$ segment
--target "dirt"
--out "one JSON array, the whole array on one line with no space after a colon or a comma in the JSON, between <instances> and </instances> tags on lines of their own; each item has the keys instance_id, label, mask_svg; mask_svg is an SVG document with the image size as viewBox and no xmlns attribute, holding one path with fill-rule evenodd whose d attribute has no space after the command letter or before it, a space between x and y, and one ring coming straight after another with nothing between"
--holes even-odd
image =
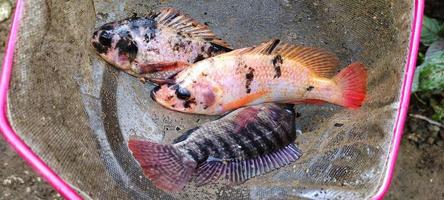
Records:
<instances>
[{"instance_id":1,"label":"dirt","mask_svg":"<svg viewBox=\"0 0 444 200\"><path fill-rule=\"evenodd\" d=\"M0 143L0 200L19 199L62 199L58 193L48 184L33 172L25 163L13 150L9 148L5 141L1 138Z\"/></svg>"},{"instance_id":2,"label":"dirt","mask_svg":"<svg viewBox=\"0 0 444 200\"><path fill-rule=\"evenodd\" d=\"M396 167L395 174L389 193L386 195L386 199L444 199L444 175L443 171L444 163L444 136L444 130L430 124L426 121L414 118L409 118L406 126ZM0 139L0 200L7 199L61 199L60 195L49 185L31 170L26 164L6 143L3 139ZM412 99L411 113L425 115L430 115L430 107L420 101L421 97L417 98L413 96ZM5 43L11 19L0 23L0 60L2 60ZM443 98L434 96L433 98Z\"/></svg>"},{"instance_id":3,"label":"dirt","mask_svg":"<svg viewBox=\"0 0 444 200\"><path fill-rule=\"evenodd\" d=\"M401 149L396 166L395 175L389 192L386 197L386 199L394 200L397 199L412 199L433 200L444 199L444 175L443 171L444 163L444 150L442 146L435 145L431 145L425 148L420 149L414 144L410 143L405 136L402 142Z\"/></svg>"},{"instance_id":4,"label":"dirt","mask_svg":"<svg viewBox=\"0 0 444 200\"><path fill-rule=\"evenodd\" d=\"M404 134L398 159L396 166L395 175L391 188L386 199L444 199L444 172L444 129L434 125L424 120L412 117L409 117L404 130ZM439 102L444 98L444 94L439 95L423 94L419 93L413 95L412 94L409 115L431 116L433 112L427 101L433 99Z\"/></svg>"}]
</instances>

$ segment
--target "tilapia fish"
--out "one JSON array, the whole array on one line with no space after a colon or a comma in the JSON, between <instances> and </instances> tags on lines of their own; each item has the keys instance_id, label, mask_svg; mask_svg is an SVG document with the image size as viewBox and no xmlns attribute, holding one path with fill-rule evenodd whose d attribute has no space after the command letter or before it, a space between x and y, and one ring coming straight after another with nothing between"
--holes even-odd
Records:
<instances>
[{"instance_id":1,"label":"tilapia fish","mask_svg":"<svg viewBox=\"0 0 444 200\"><path fill-rule=\"evenodd\" d=\"M183 112L212 115L218 115L243 106L253 105L265 102L296 103L311 103L328 102L351 108L357 108L361 106L366 96L367 73L363 63L354 63L345 68L332 78L331 76L339 62L338 58L333 54L323 49L285 44L277 40L272 40L255 47L239 49L197 62L179 73L165 84L159 86L152 91L151 97L160 104L170 109Z\"/></svg>"},{"instance_id":2,"label":"tilapia fish","mask_svg":"<svg viewBox=\"0 0 444 200\"><path fill-rule=\"evenodd\" d=\"M303 154L294 143L296 138L295 127L295 113L292 106L281 106L274 104L262 104L239 109L228 114L217 120L202 125L186 132L174 141L174 144L161 144L144 140L130 139L128 143L129 148L143 170L145 176L151 180L158 188L171 192L180 191L195 176L194 182L199 186L220 180L233 184L239 184L251 178L268 172L293 162Z\"/></svg>"},{"instance_id":3,"label":"tilapia fish","mask_svg":"<svg viewBox=\"0 0 444 200\"><path fill-rule=\"evenodd\" d=\"M91 42L97 53L106 61L117 68L139 78L164 78L179 71L190 63L194 63L200 60L231 50L226 42L216 37L214 33L205 25L198 22L187 15L183 14L172 8L165 8L147 17L134 17L124 20L105 24L94 32Z\"/></svg>"}]
</instances>

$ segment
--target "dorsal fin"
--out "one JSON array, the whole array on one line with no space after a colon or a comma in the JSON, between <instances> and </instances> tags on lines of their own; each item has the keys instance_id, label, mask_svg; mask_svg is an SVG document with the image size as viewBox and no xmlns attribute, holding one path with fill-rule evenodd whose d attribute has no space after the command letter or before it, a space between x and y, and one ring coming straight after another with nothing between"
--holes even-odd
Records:
<instances>
[{"instance_id":1,"label":"dorsal fin","mask_svg":"<svg viewBox=\"0 0 444 200\"><path fill-rule=\"evenodd\" d=\"M279 46L275 49L274 53L281 55L285 59L290 59L295 62L299 63L299 64L312 70L317 74L322 77L331 77L335 72L336 67L339 65L339 60L335 54L325 49L318 48L312 47L307 47L295 45L284 44Z\"/></svg>"},{"instance_id":2,"label":"dorsal fin","mask_svg":"<svg viewBox=\"0 0 444 200\"><path fill-rule=\"evenodd\" d=\"M336 55L324 49L311 47L307 47L296 45L292 45L281 43L278 39L274 39L263 43L255 47L252 47L235 50L230 52L222 55L257 54L272 55L280 55L284 60L289 59L295 62L304 67L307 67L320 76L325 77L331 77L339 63L339 60Z\"/></svg>"},{"instance_id":3,"label":"dorsal fin","mask_svg":"<svg viewBox=\"0 0 444 200\"><path fill-rule=\"evenodd\" d=\"M268 55L272 54L274 50L280 42L280 40L278 39L275 39L265 42L262 43L257 46L243 48L234 50L223 54L225 56L230 55L234 55L253 54L261 54Z\"/></svg>"},{"instance_id":4,"label":"dorsal fin","mask_svg":"<svg viewBox=\"0 0 444 200\"><path fill-rule=\"evenodd\" d=\"M186 33L192 36L192 37L196 37L201 38L207 41L216 45L221 46L225 48L230 49L230 45L226 42L215 35L209 28L209 27L199 22L188 15L184 14L173 8L163 8L157 14L153 15L158 23L166 26L176 30L182 33Z\"/></svg>"},{"instance_id":5,"label":"dorsal fin","mask_svg":"<svg viewBox=\"0 0 444 200\"><path fill-rule=\"evenodd\" d=\"M280 42L280 40L278 39L272 39L272 40L262 43L256 47L252 49L250 53L255 53L269 55L273 53L273 52Z\"/></svg>"}]
</instances>

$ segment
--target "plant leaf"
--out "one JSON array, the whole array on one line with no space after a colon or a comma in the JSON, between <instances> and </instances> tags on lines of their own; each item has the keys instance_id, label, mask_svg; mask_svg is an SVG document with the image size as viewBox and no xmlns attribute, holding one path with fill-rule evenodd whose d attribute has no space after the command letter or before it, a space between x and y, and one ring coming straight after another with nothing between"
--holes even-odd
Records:
<instances>
[{"instance_id":1,"label":"plant leaf","mask_svg":"<svg viewBox=\"0 0 444 200\"><path fill-rule=\"evenodd\" d=\"M425 59L425 57L424 53L420 52L418 54L417 61L417 65L419 65L423 63Z\"/></svg>"},{"instance_id":2,"label":"plant leaf","mask_svg":"<svg viewBox=\"0 0 444 200\"><path fill-rule=\"evenodd\" d=\"M443 27L442 23L435 19L424 16L423 21L421 38L421 42L426 46L428 46L432 44L432 43L440 38L441 30L442 32Z\"/></svg>"},{"instance_id":3,"label":"plant leaf","mask_svg":"<svg viewBox=\"0 0 444 200\"><path fill-rule=\"evenodd\" d=\"M436 101L437 100L432 99L431 102L431 106L434 112L433 116L432 117L433 120L440 121L443 119L444 119L444 105L441 104Z\"/></svg>"},{"instance_id":4,"label":"plant leaf","mask_svg":"<svg viewBox=\"0 0 444 200\"><path fill-rule=\"evenodd\" d=\"M444 51L439 51L425 58L424 63L420 65L415 73L415 77L416 81L415 90L413 91L424 91L439 92L444 89Z\"/></svg>"}]
</instances>

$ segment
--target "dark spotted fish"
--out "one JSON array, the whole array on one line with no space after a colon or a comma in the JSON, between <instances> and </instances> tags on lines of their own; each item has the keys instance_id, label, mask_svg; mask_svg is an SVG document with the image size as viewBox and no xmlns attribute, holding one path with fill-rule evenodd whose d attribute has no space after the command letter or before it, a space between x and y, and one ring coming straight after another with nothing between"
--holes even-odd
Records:
<instances>
[{"instance_id":1,"label":"dark spotted fish","mask_svg":"<svg viewBox=\"0 0 444 200\"><path fill-rule=\"evenodd\" d=\"M128 145L133 155L140 165L146 177L150 179L157 187L166 191L180 191L195 175L195 182L198 186L207 184L215 181L222 180L232 184L239 184L253 177L266 173L295 161L303 154L294 143L296 138L295 127L295 113L292 107L273 104L263 104L239 109L228 114L219 119L190 130L175 140L174 144L168 145L160 144L148 141L130 139Z\"/></svg>"},{"instance_id":2,"label":"dark spotted fish","mask_svg":"<svg viewBox=\"0 0 444 200\"><path fill-rule=\"evenodd\" d=\"M98 54L105 60L117 68L139 78L164 78L179 71L191 63L226 52L231 50L228 44L215 36L215 35L207 26L172 8L166 8L147 17L135 17L116 22L107 23L94 32L91 42Z\"/></svg>"},{"instance_id":3,"label":"dark spotted fish","mask_svg":"<svg viewBox=\"0 0 444 200\"><path fill-rule=\"evenodd\" d=\"M363 63L353 63L331 78L339 62L338 58L333 54L323 49L293 45L282 43L278 40L271 40L254 47L242 48L197 62L180 72L169 81L153 90L152 98L162 105L173 110L190 113L213 115L222 114L240 107L258 104L266 102L287 103L298 103L305 102L310 103L327 102L351 108L360 108L366 96L367 73Z\"/></svg>"}]
</instances>

